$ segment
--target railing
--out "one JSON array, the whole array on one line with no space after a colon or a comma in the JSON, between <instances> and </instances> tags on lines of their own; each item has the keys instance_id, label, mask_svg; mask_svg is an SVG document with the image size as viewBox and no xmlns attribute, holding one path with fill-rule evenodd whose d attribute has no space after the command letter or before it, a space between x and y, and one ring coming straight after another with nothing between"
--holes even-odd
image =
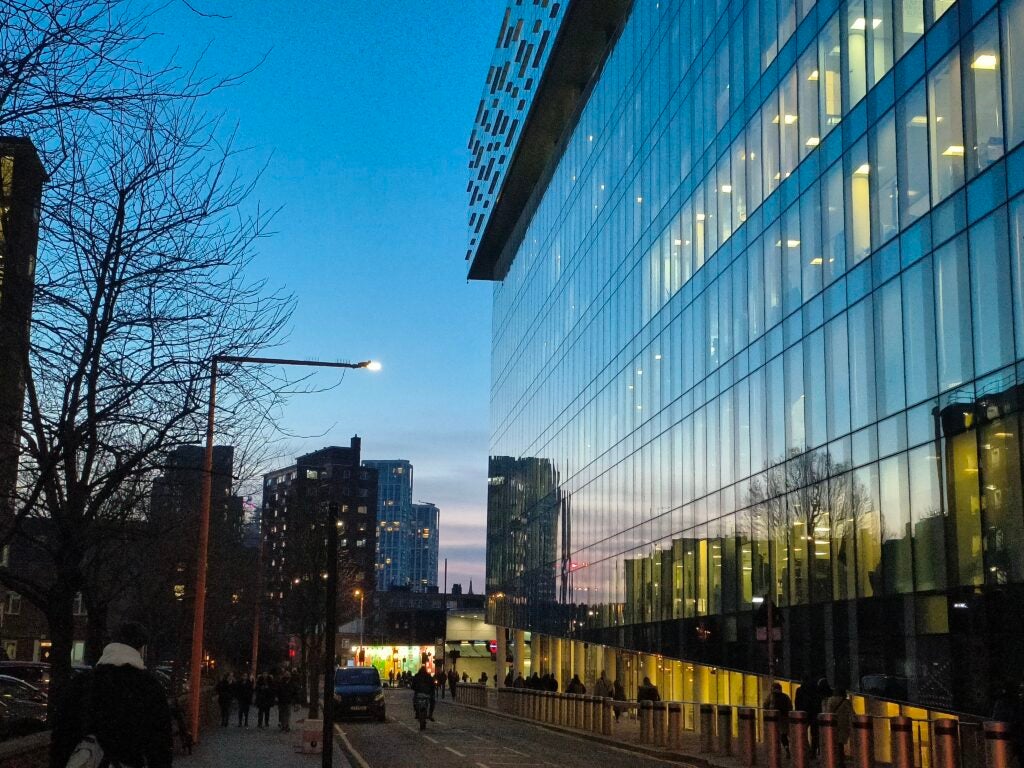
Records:
<instances>
[{"instance_id":1,"label":"railing","mask_svg":"<svg viewBox=\"0 0 1024 768\"><path fill-rule=\"evenodd\" d=\"M845 742L840 742L840 721L836 714L822 714L813 719L805 712L782 713L761 708L709 704L689 701L633 702L583 695L550 692L521 688L497 688L495 705L498 711L547 724L580 730L647 746L726 756L736 756L744 766L764 765L781 768L784 735L792 752L793 768L807 768L813 759L811 744L819 745L821 768L837 768L852 763L852 768L873 768L877 765L890 765L894 768L1012 768L1012 738L1007 724L994 722L979 723L949 718L924 719L853 714ZM487 687L479 684L459 685L457 701L487 708Z\"/></svg>"}]
</instances>

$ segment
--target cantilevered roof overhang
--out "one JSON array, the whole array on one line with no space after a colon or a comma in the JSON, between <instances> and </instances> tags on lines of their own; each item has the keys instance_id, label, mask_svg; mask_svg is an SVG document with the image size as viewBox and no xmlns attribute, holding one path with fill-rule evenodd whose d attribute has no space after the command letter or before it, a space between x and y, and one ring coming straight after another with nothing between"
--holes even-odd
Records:
<instances>
[{"instance_id":1,"label":"cantilevered roof overhang","mask_svg":"<svg viewBox=\"0 0 1024 768\"><path fill-rule=\"evenodd\" d=\"M567 131L575 124L582 106L582 101L628 15L633 0L572 0L561 25L501 185L476 248L471 257L468 278L472 280L502 280L507 272L522 232L517 226L524 215L528 215L539 200L538 186L547 181L554 168L555 156Z\"/></svg>"}]
</instances>

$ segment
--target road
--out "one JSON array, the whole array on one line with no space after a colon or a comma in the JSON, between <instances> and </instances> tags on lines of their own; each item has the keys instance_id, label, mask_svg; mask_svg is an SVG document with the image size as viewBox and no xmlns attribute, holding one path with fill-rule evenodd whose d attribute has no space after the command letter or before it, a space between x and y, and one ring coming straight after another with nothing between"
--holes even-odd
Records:
<instances>
[{"instance_id":1,"label":"road","mask_svg":"<svg viewBox=\"0 0 1024 768\"><path fill-rule=\"evenodd\" d=\"M664 768L669 765L679 765L589 741L583 738L555 732L527 723L438 701L434 722L428 722L426 731L421 731L412 713L411 694L408 690L386 691L388 722L341 721L337 727L363 762L352 760L354 768L495 768L534 768L553 766L560 768L620 768L625 765L635 768Z\"/></svg>"}]
</instances>

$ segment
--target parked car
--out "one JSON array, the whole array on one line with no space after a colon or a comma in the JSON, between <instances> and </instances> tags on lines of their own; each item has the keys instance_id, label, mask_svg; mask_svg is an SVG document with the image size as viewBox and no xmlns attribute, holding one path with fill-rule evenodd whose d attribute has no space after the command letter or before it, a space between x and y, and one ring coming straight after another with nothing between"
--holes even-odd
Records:
<instances>
[{"instance_id":1,"label":"parked car","mask_svg":"<svg viewBox=\"0 0 1024 768\"><path fill-rule=\"evenodd\" d=\"M18 736L44 729L47 722L47 695L37 688L16 677L0 674L0 737Z\"/></svg>"},{"instance_id":2,"label":"parked car","mask_svg":"<svg viewBox=\"0 0 1024 768\"><path fill-rule=\"evenodd\" d=\"M334 713L336 717L359 715L366 715L383 722L386 717L384 693L378 671L373 667L347 667L336 670L334 685Z\"/></svg>"},{"instance_id":3,"label":"parked car","mask_svg":"<svg viewBox=\"0 0 1024 768\"><path fill-rule=\"evenodd\" d=\"M26 682L45 694L48 693L50 681L50 663L42 662L18 661L0 661L0 675L10 676Z\"/></svg>"}]
</instances>

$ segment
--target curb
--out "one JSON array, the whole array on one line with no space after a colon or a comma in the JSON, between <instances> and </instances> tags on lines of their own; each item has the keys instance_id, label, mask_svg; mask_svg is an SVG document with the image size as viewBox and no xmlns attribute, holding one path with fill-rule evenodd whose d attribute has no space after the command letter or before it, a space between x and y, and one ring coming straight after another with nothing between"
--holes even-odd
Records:
<instances>
[{"instance_id":1,"label":"curb","mask_svg":"<svg viewBox=\"0 0 1024 768\"><path fill-rule=\"evenodd\" d=\"M339 725L334 724L334 741L341 750L350 764L359 768L371 768L365 760L352 746L347 737L341 729Z\"/></svg>"},{"instance_id":2,"label":"curb","mask_svg":"<svg viewBox=\"0 0 1024 768\"><path fill-rule=\"evenodd\" d=\"M668 762L691 766L695 768L722 768L718 765L704 758L677 752L663 751L630 742L612 739L599 734L567 728L522 717L494 709L456 702L451 702L456 706L487 713L515 721L528 724L561 734L572 736L622 750L641 754Z\"/></svg>"}]
</instances>

